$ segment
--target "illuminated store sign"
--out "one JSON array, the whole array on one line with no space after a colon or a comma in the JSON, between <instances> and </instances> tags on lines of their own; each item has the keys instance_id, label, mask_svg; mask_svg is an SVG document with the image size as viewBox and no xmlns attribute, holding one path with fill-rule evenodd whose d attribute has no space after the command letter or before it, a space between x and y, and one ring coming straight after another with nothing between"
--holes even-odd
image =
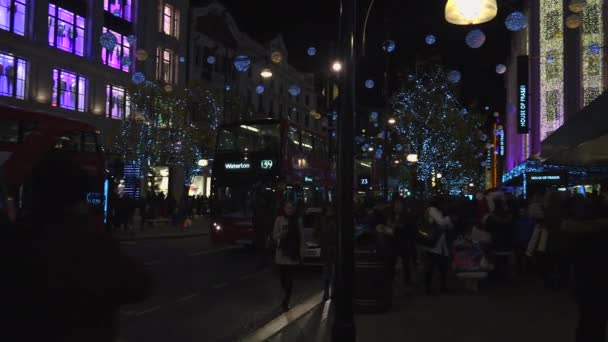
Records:
<instances>
[{"instance_id":1,"label":"illuminated store sign","mask_svg":"<svg viewBox=\"0 0 608 342\"><path fill-rule=\"evenodd\" d=\"M305 176L304 178L304 182L307 183L312 183L314 182L314 178L312 177Z\"/></svg>"},{"instance_id":2,"label":"illuminated store sign","mask_svg":"<svg viewBox=\"0 0 608 342\"><path fill-rule=\"evenodd\" d=\"M517 88L518 86L517 93L518 94L517 101L517 130L519 134L529 134L529 118L528 95L528 56L519 56L517 60Z\"/></svg>"},{"instance_id":3,"label":"illuminated store sign","mask_svg":"<svg viewBox=\"0 0 608 342\"><path fill-rule=\"evenodd\" d=\"M228 162L226 163L225 164L225 169L228 170L246 170L251 169L251 164L247 163L238 163Z\"/></svg>"},{"instance_id":4,"label":"illuminated store sign","mask_svg":"<svg viewBox=\"0 0 608 342\"><path fill-rule=\"evenodd\" d=\"M560 173L532 173L527 175L527 180L528 184L538 184L560 186L567 186L567 175Z\"/></svg>"}]
</instances>

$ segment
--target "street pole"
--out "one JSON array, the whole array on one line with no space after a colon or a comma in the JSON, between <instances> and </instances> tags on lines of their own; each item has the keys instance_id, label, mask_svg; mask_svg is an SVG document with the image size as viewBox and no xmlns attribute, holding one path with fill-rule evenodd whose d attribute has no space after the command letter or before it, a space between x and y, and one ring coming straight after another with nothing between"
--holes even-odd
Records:
<instances>
[{"instance_id":1,"label":"street pole","mask_svg":"<svg viewBox=\"0 0 608 342\"><path fill-rule=\"evenodd\" d=\"M356 338L353 311L354 254L353 200L354 166L354 123L355 111L356 53L355 38L357 0L341 0L340 19L340 24L343 28L339 42L342 46L343 74L341 86L341 112L338 119L338 177L337 181L338 237L338 252L336 272L335 317L333 328L333 341L340 342L354 342Z\"/></svg>"}]
</instances>

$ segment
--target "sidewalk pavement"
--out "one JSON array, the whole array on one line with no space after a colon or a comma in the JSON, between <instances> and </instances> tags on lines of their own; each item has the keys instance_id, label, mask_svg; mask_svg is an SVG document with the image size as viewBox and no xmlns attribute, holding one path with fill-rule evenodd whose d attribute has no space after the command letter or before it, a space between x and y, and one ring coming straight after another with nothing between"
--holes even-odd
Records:
<instances>
[{"instance_id":1,"label":"sidewalk pavement","mask_svg":"<svg viewBox=\"0 0 608 342\"><path fill-rule=\"evenodd\" d=\"M146 223L143 233L140 229L140 225L138 220L134 220L136 222L129 231L121 231L112 233L113 237L121 241L151 240L152 239L174 239L196 237L209 235L209 219L206 217L201 217L192 220L192 226L185 230L179 226L175 226L166 223L156 224L152 226Z\"/></svg>"},{"instance_id":2,"label":"sidewalk pavement","mask_svg":"<svg viewBox=\"0 0 608 342\"><path fill-rule=\"evenodd\" d=\"M357 342L390 341L442 342L448 341L485 342L536 342L540 341L569 342L574 341L577 315L575 302L568 292L548 292L536 281L528 279L483 289L478 293L455 292L454 294L437 296L413 295L398 295L394 298L392 311L384 314L368 315L356 315ZM273 342L292 341L331 341L331 330L333 311L329 306L322 304L266 341Z\"/></svg>"}]
</instances>

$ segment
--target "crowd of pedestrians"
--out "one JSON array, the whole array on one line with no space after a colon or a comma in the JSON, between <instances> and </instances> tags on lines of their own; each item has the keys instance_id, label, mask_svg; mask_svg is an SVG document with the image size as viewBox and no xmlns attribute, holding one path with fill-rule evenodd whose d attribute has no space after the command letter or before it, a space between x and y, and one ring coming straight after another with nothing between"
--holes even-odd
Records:
<instances>
[{"instance_id":1,"label":"crowd of pedestrians","mask_svg":"<svg viewBox=\"0 0 608 342\"><path fill-rule=\"evenodd\" d=\"M357 230L377 235L376 241L394 278L399 264L405 291L413 291L418 278L426 294L433 295L450 292L449 274L478 274L484 279L510 280L514 275L537 275L548 291L574 289L580 313L577 341L604 341L608 313L608 269L604 266L608 260L608 193L603 186L604 193L576 194L549 189L533 189L527 199L502 191L480 193L473 200L456 196L434 196L427 200L403 199L395 195L390 203L382 200L355 201L354 221ZM301 221L292 203L287 203L275 222L272 236L276 247L275 261L280 267L281 281L285 293L283 307L287 309L293 285L291 268L301 260L297 247L301 245ZM323 213L319 228L325 266L325 299L329 298L331 280L334 274L337 245L337 227L334 208L330 205ZM413 271L421 269L419 278Z\"/></svg>"},{"instance_id":2,"label":"crowd of pedestrians","mask_svg":"<svg viewBox=\"0 0 608 342\"><path fill-rule=\"evenodd\" d=\"M143 232L146 228L146 225L150 225L154 222L160 220L169 222L172 226L183 228L186 220L191 220L193 216L200 215L204 215L208 212L209 204L209 199L205 196L201 195L197 196L190 196L178 202L173 196L168 196L162 192L150 192L147 196L136 199L125 194L113 193L109 201L108 226L111 231L116 232L121 232L134 231L138 229Z\"/></svg>"}]
</instances>

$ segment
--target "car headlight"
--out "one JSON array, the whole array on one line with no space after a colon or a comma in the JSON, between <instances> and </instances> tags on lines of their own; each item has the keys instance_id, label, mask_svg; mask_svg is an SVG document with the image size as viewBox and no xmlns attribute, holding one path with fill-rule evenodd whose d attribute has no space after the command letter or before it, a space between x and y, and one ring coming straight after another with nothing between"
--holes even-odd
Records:
<instances>
[{"instance_id":1,"label":"car headlight","mask_svg":"<svg viewBox=\"0 0 608 342\"><path fill-rule=\"evenodd\" d=\"M222 226L216 223L214 223L214 227L216 232L220 232L222 228L220 227Z\"/></svg>"}]
</instances>

